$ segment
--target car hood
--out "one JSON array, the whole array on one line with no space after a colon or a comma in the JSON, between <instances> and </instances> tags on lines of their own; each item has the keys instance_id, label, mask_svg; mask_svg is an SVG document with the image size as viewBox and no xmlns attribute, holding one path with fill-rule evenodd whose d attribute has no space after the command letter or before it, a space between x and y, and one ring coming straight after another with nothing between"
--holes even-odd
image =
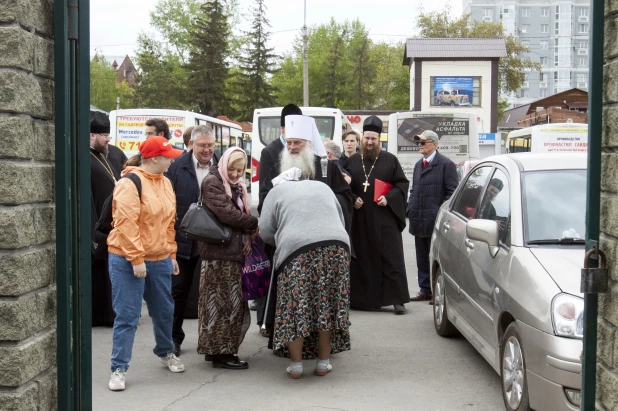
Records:
<instances>
[{"instance_id":1,"label":"car hood","mask_svg":"<svg viewBox=\"0 0 618 411\"><path fill-rule=\"evenodd\" d=\"M580 291L581 271L583 267L585 252L583 248L562 247L556 248L530 248L531 252L537 259L560 288L563 292L579 296L584 296Z\"/></svg>"}]
</instances>

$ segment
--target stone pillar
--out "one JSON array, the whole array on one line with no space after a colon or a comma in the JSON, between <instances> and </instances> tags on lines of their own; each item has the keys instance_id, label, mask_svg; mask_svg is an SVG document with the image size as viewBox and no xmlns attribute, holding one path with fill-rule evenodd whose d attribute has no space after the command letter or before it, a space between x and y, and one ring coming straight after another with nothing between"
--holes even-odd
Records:
<instances>
[{"instance_id":1,"label":"stone pillar","mask_svg":"<svg viewBox=\"0 0 618 411\"><path fill-rule=\"evenodd\" d=\"M605 50L603 112L603 140L600 225L601 229L600 246L607 256L610 269L610 291L599 296L599 309L597 347L597 388L596 409L601 410L618 410L618 248L618 89L618 1L607 1L605 13Z\"/></svg>"},{"instance_id":2,"label":"stone pillar","mask_svg":"<svg viewBox=\"0 0 618 411\"><path fill-rule=\"evenodd\" d=\"M53 57L53 0L0 0L0 359L0 410L51 410L56 408L56 312L54 190Z\"/></svg>"}]
</instances>

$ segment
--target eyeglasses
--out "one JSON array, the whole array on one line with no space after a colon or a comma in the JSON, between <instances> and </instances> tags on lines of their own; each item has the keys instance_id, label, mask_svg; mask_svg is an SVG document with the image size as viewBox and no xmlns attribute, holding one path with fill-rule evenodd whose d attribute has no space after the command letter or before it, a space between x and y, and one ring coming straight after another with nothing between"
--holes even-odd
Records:
<instances>
[{"instance_id":1,"label":"eyeglasses","mask_svg":"<svg viewBox=\"0 0 618 411\"><path fill-rule=\"evenodd\" d=\"M107 140L111 140L112 139L111 135L107 134L98 133L96 134L103 137Z\"/></svg>"},{"instance_id":2,"label":"eyeglasses","mask_svg":"<svg viewBox=\"0 0 618 411\"><path fill-rule=\"evenodd\" d=\"M209 149L211 149L215 147L215 143L202 144L198 144L194 143L194 147L195 147L200 150Z\"/></svg>"},{"instance_id":3,"label":"eyeglasses","mask_svg":"<svg viewBox=\"0 0 618 411\"><path fill-rule=\"evenodd\" d=\"M425 141L421 141L417 143L419 144L417 145L424 146L428 143Z\"/></svg>"}]
</instances>

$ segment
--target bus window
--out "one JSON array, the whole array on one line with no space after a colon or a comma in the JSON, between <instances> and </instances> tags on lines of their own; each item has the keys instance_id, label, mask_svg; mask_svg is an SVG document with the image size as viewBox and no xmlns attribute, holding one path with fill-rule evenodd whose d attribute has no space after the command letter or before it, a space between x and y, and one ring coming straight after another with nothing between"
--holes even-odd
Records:
<instances>
[{"instance_id":1,"label":"bus window","mask_svg":"<svg viewBox=\"0 0 618 411\"><path fill-rule=\"evenodd\" d=\"M278 138L281 134L280 117L259 117L259 138L263 145L266 146L271 142ZM315 119L317 128L322 140L331 140L333 139L335 123L335 117L329 116L311 116Z\"/></svg>"}]
</instances>

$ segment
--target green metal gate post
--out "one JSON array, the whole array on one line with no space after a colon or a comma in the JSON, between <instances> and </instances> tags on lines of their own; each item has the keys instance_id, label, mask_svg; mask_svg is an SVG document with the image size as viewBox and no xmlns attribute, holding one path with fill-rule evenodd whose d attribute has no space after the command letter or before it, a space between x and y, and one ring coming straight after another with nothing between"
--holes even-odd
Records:
<instances>
[{"instance_id":1,"label":"green metal gate post","mask_svg":"<svg viewBox=\"0 0 618 411\"><path fill-rule=\"evenodd\" d=\"M589 76L588 130L588 169L586 239L587 249L598 248L600 227L601 159L602 133L603 87L604 39L604 0L592 0L591 45ZM585 411L595 410L596 384L598 295L593 293L584 293L584 325L582 381L582 398L581 409ZM599 261L591 260L590 267L596 267Z\"/></svg>"},{"instance_id":2,"label":"green metal gate post","mask_svg":"<svg viewBox=\"0 0 618 411\"><path fill-rule=\"evenodd\" d=\"M87 411L92 409L91 386L91 299L90 203L89 114L89 86L90 82L89 65L89 0L55 0L54 5L55 112L56 154L55 162L56 182L55 192L56 208L57 333L58 409L64 411L83 410Z\"/></svg>"}]
</instances>

